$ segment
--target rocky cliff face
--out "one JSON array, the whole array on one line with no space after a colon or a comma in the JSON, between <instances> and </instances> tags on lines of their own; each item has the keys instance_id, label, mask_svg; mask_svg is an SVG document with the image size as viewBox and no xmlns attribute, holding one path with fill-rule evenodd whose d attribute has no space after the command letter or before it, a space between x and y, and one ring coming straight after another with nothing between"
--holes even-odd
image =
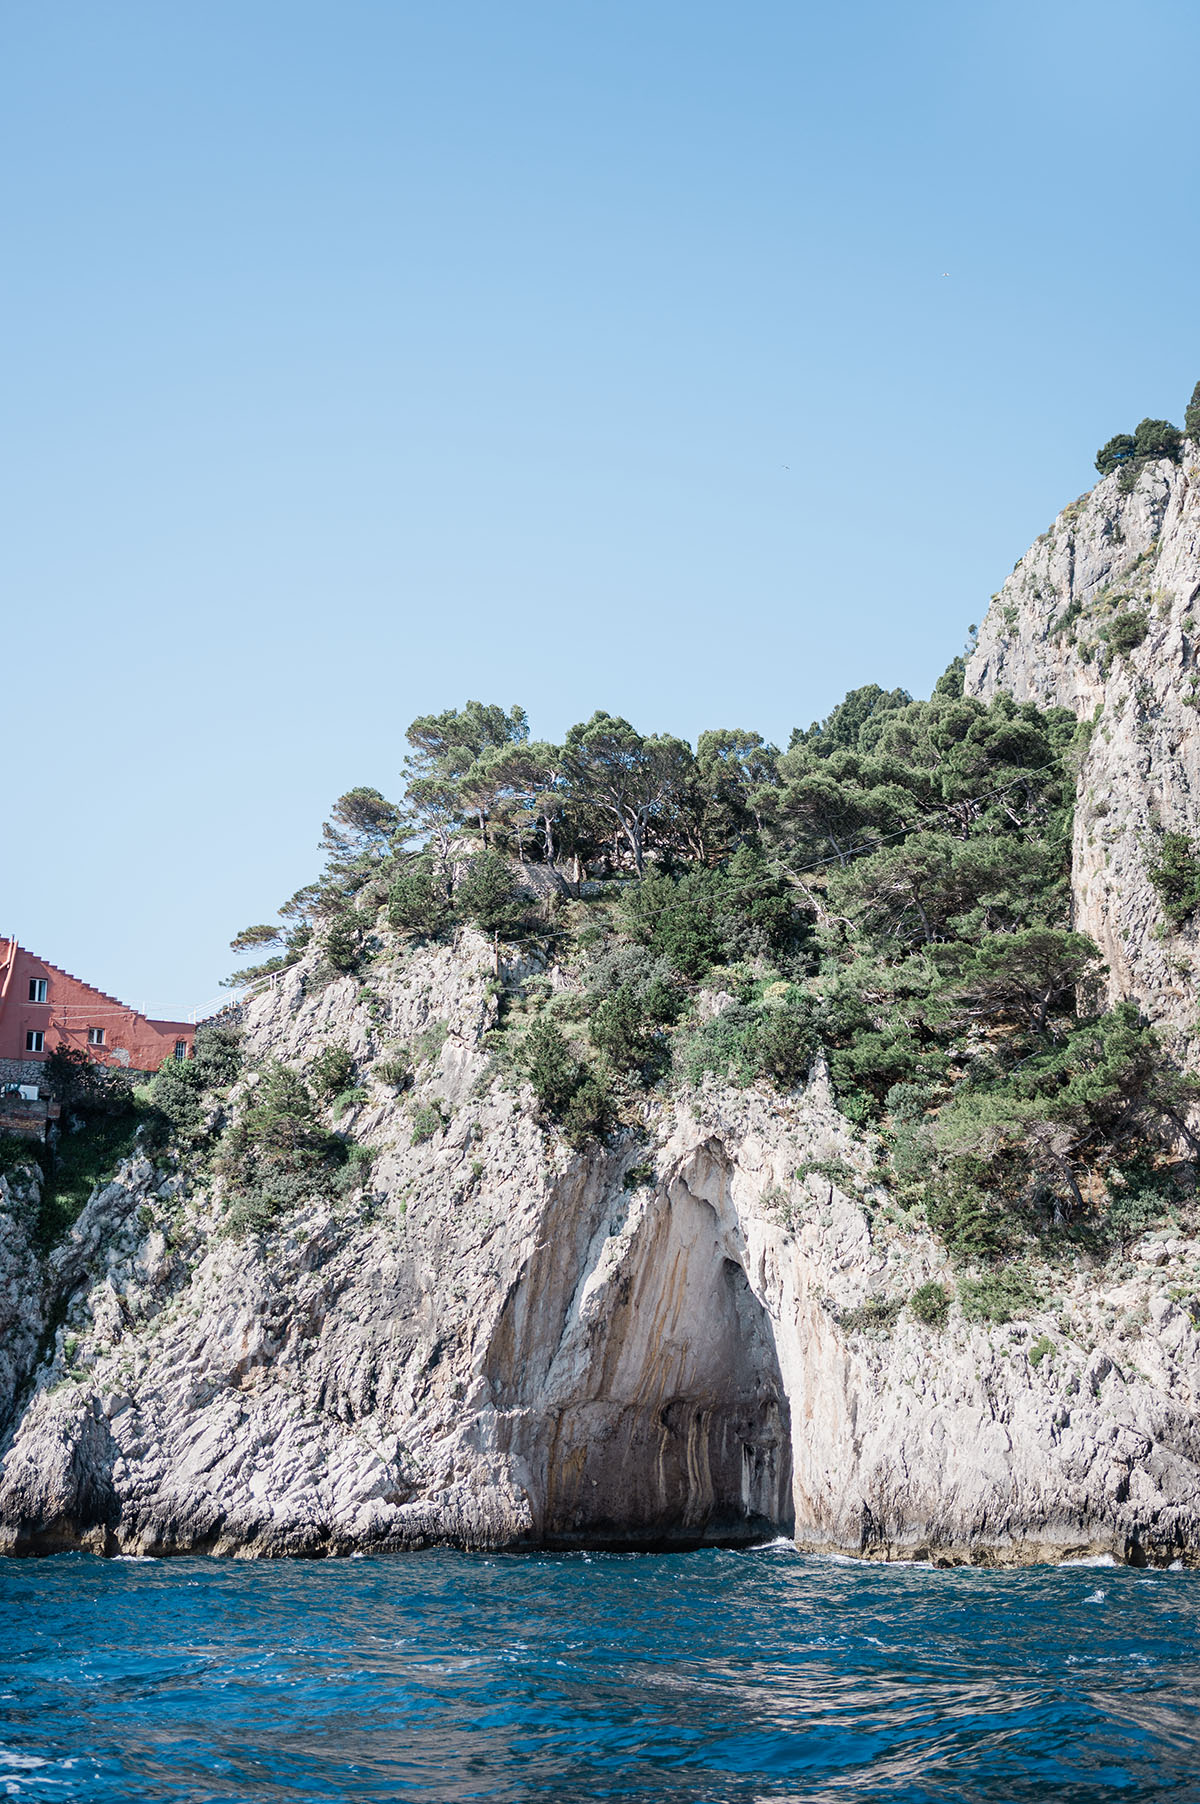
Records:
<instances>
[{"instance_id":1,"label":"rocky cliff face","mask_svg":"<svg viewBox=\"0 0 1200 1804\"><path fill-rule=\"evenodd\" d=\"M1197 833L1200 817L1200 448L1188 442L1180 465L1164 461L1145 465L1133 485L1116 473L1064 511L1021 561L993 600L966 671L966 692L988 700L1001 691L1046 708L1062 705L1095 725L1080 771L1073 854L1075 926L1098 943L1109 967L1108 1000L1135 998L1151 1018L1189 1037L1195 1034L1200 925L1166 933L1161 905L1146 871L1164 829Z\"/></svg>"},{"instance_id":2,"label":"rocky cliff face","mask_svg":"<svg viewBox=\"0 0 1200 1804\"><path fill-rule=\"evenodd\" d=\"M482 1038L495 1014L489 948L465 932L456 945L378 959L369 975L308 992L305 966L249 1009L251 1050L305 1061L327 1044L348 1044L364 1067L398 1036L427 1049L414 1094L398 1096L372 1080L350 1126L378 1154L366 1190L292 1212L261 1240L230 1237L216 1191L136 1160L92 1199L39 1286L30 1275L30 1195L6 1192L1 1213L8 1429L0 1478L0 1550L321 1555L446 1541L467 1546L671 1546L792 1534L804 1547L959 1561L1019 1561L1087 1553L1165 1562L1200 1551L1200 1347L1188 1300L1200 1285L1200 1245L1149 1237L1115 1273L1079 1261L1025 1320L997 1328L970 1324L956 1303L944 1328L923 1327L902 1304L923 1281L948 1277L943 1251L872 1188L870 1150L837 1115L820 1072L792 1098L719 1088L647 1105L642 1138L576 1153L542 1133L526 1092L496 1079ZM414 1146L413 1106L438 1100L445 1127Z\"/></svg>"}]
</instances>

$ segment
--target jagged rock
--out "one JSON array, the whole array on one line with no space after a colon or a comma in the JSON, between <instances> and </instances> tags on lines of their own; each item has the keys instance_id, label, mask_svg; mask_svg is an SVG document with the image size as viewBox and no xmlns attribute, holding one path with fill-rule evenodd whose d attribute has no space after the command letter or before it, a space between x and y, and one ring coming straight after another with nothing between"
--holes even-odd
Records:
<instances>
[{"instance_id":1,"label":"jagged rock","mask_svg":"<svg viewBox=\"0 0 1200 1804\"><path fill-rule=\"evenodd\" d=\"M1072 873L1075 927L1095 940L1108 964L1107 999L1136 998L1149 1017L1188 1039L1196 1030L1200 917L1176 933L1164 933L1163 909L1147 874L1147 861L1163 828L1197 834L1200 823L1200 448L1188 440L1179 466L1165 460L1144 465L1133 484L1114 473L1061 513L994 596L966 670L965 692L988 700L1002 691L1045 708L1062 705L1095 725L1079 772ZM1145 637L1127 650L1113 653L1103 634L1118 615L1144 618Z\"/></svg>"},{"instance_id":2,"label":"jagged rock","mask_svg":"<svg viewBox=\"0 0 1200 1804\"><path fill-rule=\"evenodd\" d=\"M0 1210L0 1296L9 1299L4 1351L19 1400L0 1467L0 1549L16 1553L80 1546L111 1552L313 1555L422 1546L676 1546L789 1533L807 1547L954 1561L1013 1562L1088 1553L1168 1562L1200 1548L1200 1338L1178 1296L1196 1282L1200 1246L1148 1240L1117 1279L1082 1263L1044 1310L1001 1329L969 1325L956 1307L942 1332L900 1314L890 1328L855 1327L851 1311L947 1276L944 1251L926 1234L892 1219L871 1181L871 1151L837 1114L823 1069L794 1097L716 1087L647 1105L644 1137L576 1153L542 1133L527 1093L495 1082L483 1036L495 1017L490 946L465 932L455 944L380 960L369 976L316 988L304 964L246 1012L251 1049L302 1063L328 1044L347 1044L366 1065L396 1040L424 1040L412 1093L369 1082L354 1132L378 1152L367 1192L293 1211L262 1241L228 1235L218 1194L135 1161L97 1195L35 1283L23 1207ZM413 1146L410 1108L437 1097L449 1118L441 1131Z\"/></svg>"}]
</instances>

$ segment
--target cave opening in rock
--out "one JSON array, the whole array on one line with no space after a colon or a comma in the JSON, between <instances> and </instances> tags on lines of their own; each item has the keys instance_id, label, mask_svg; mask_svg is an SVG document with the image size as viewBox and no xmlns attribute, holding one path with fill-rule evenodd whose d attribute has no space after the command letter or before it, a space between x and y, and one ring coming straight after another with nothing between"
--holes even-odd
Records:
<instances>
[{"instance_id":1,"label":"cave opening in rock","mask_svg":"<svg viewBox=\"0 0 1200 1804\"><path fill-rule=\"evenodd\" d=\"M794 1530L790 1417L772 1326L712 1205L680 1186L651 1213L613 1279L584 1341L568 1332L532 1397L527 1366L516 1386L525 1404L509 1418L532 1479L534 1539L544 1546L654 1549L753 1544Z\"/></svg>"}]
</instances>

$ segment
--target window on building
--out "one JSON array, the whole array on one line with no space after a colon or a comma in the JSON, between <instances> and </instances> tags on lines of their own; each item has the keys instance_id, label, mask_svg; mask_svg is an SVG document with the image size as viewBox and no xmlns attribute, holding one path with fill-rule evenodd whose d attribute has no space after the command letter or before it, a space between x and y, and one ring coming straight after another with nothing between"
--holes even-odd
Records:
<instances>
[{"instance_id":1,"label":"window on building","mask_svg":"<svg viewBox=\"0 0 1200 1804\"><path fill-rule=\"evenodd\" d=\"M40 1030L31 1030L26 1033L26 1052L41 1053L44 1049L44 1032Z\"/></svg>"},{"instance_id":2,"label":"window on building","mask_svg":"<svg viewBox=\"0 0 1200 1804\"><path fill-rule=\"evenodd\" d=\"M187 1056L187 1041L180 1039L175 1042L174 1053L175 1060L184 1060Z\"/></svg>"},{"instance_id":3,"label":"window on building","mask_svg":"<svg viewBox=\"0 0 1200 1804\"><path fill-rule=\"evenodd\" d=\"M88 1032L88 1044L95 1046L103 1046L105 1043L105 1029L96 1027L89 1027Z\"/></svg>"},{"instance_id":4,"label":"window on building","mask_svg":"<svg viewBox=\"0 0 1200 1804\"><path fill-rule=\"evenodd\" d=\"M44 1003L47 999L47 980L43 978L29 979L29 1001L33 1003Z\"/></svg>"}]
</instances>

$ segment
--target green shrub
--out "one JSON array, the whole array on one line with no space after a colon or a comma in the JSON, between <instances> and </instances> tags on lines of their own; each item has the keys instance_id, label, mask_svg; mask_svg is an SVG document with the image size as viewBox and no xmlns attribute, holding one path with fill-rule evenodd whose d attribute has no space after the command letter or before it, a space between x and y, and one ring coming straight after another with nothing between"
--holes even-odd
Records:
<instances>
[{"instance_id":1,"label":"green shrub","mask_svg":"<svg viewBox=\"0 0 1200 1804\"><path fill-rule=\"evenodd\" d=\"M63 1132L46 1159L46 1176L42 1188L34 1240L45 1251L56 1244L77 1219L96 1186L111 1180L121 1162L135 1153L141 1116L131 1099L122 1113L105 1106L96 1115L84 1115L77 1130Z\"/></svg>"},{"instance_id":2,"label":"green shrub","mask_svg":"<svg viewBox=\"0 0 1200 1804\"><path fill-rule=\"evenodd\" d=\"M626 930L683 975L698 980L723 956L724 940L714 912L714 878L711 872L695 870L676 880L654 870L622 895L621 912Z\"/></svg>"},{"instance_id":3,"label":"green shrub","mask_svg":"<svg viewBox=\"0 0 1200 1804\"><path fill-rule=\"evenodd\" d=\"M887 1299L875 1297L868 1299L861 1305L839 1314L839 1322L844 1331L849 1334L868 1332L880 1334L889 1334L896 1323L903 1305L902 1300L897 1298Z\"/></svg>"},{"instance_id":4,"label":"green shrub","mask_svg":"<svg viewBox=\"0 0 1200 1804\"><path fill-rule=\"evenodd\" d=\"M1185 430L1188 437L1196 444L1200 444L1200 381L1195 386L1185 414Z\"/></svg>"},{"instance_id":5,"label":"green shrub","mask_svg":"<svg viewBox=\"0 0 1200 1804\"><path fill-rule=\"evenodd\" d=\"M333 1098L348 1088L354 1071L354 1057L345 1045L329 1045L319 1053L310 1066L309 1077L318 1096L327 1099Z\"/></svg>"},{"instance_id":6,"label":"green shrub","mask_svg":"<svg viewBox=\"0 0 1200 1804\"><path fill-rule=\"evenodd\" d=\"M543 1014L533 1023L521 1049L520 1066L534 1090L543 1117L556 1123L571 1146L579 1147L596 1138L603 1138L613 1127L615 1112L612 1090L612 1072L604 1060L590 1068L572 1055L561 1031L553 1021Z\"/></svg>"},{"instance_id":7,"label":"green shrub","mask_svg":"<svg viewBox=\"0 0 1200 1804\"><path fill-rule=\"evenodd\" d=\"M535 1021L525 1039L521 1055L521 1066L531 1085L543 1111L556 1120L560 1119L582 1081L584 1074L578 1061L570 1054L566 1040L560 1029L544 1015Z\"/></svg>"},{"instance_id":8,"label":"green shrub","mask_svg":"<svg viewBox=\"0 0 1200 1804\"><path fill-rule=\"evenodd\" d=\"M645 1071L652 1061L659 1045L652 1020L648 1019L644 1003L640 1002L631 986L623 985L597 1005L589 1020L589 1034L593 1044L618 1072Z\"/></svg>"},{"instance_id":9,"label":"green shrub","mask_svg":"<svg viewBox=\"0 0 1200 1804\"><path fill-rule=\"evenodd\" d=\"M387 920L394 930L419 938L435 938L446 928L451 918L451 911L444 887L434 874L432 860L420 857L404 870L392 885L389 894Z\"/></svg>"},{"instance_id":10,"label":"green shrub","mask_svg":"<svg viewBox=\"0 0 1200 1804\"><path fill-rule=\"evenodd\" d=\"M750 1082L755 1074L750 1049L751 1038L758 1011L751 1006L733 1003L690 1032L678 1035L675 1047L675 1058L680 1075L689 1084L698 1085L709 1072L722 1079L742 1084Z\"/></svg>"},{"instance_id":11,"label":"green shrub","mask_svg":"<svg viewBox=\"0 0 1200 1804\"><path fill-rule=\"evenodd\" d=\"M411 1048L414 1064L436 1064L448 1037L449 1029L446 1020L435 1020L422 1029L412 1040Z\"/></svg>"},{"instance_id":12,"label":"green shrub","mask_svg":"<svg viewBox=\"0 0 1200 1804\"><path fill-rule=\"evenodd\" d=\"M226 1185L226 1225L232 1233L264 1232L280 1214L315 1199L331 1201L342 1192L348 1149L345 1141L322 1126L307 1084L299 1073L276 1061L264 1065L238 1116L218 1145L215 1164Z\"/></svg>"},{"instance_id":13,"label":"green shrub","mask_svg":"<svg viewBox=\"0 0 1200 1804\"><path fill-rule=\"evenodd\" d=\"M81 1048L58 1045L47 1055L39 1074L39 1082L64 1108L93 1117L103 1114L124 1115L132 1105L132 1078L126 1070L97 1063Z\"/></svg>"},{"instance_id":14,"label":"green shrub","mask_svg":"<svg viewBox=\"0 0 1200 1804\"><path fill-rule=\"evenodd\" d=\"M742 846L720 868L698 867L674 877L653 870L623 893L619 917L630 936L688 978L699 980L716 964L726 964L789 946L801 930L793 895L784 878L754 848Z\"/></svg>"},{"instance_id":15,"label":"green shrub","mask_svg":"<svg viewBox=\"0 0 1200 1804\"><path fill-rule=\"evenodd\" d=\"M1181 457L1183 433L1167 420L1144 418L1134 430L1135 455L1149 459L1169 458L1177 463Z\"/></svg>"},{"instance_id":16,"label":"green shrub","mask_svg":"<svg viewBox=\"0 0 1200 1804\"><path fill-rule=\"evenodd\" d=\"M218 1021L198 1027L195 1035L192 1056L189 1060L173 1062L187 1071L191 1080L201 1089L224 1089L233 1084L239 1076L242 1064L241 1031L239 1027Z\"/></svg>"},{"instance_id":17,"label":"green shrub","mask_svg":"<svg viewBox=\"0 0 1200 1804\"><path fill-rule=\"evenodd\" d=\"M411 1061L406 1055L398 1054L378 1061L372 1069L372 1076L382 1084L396 1091L403 1090L411 1083L413 1075Z\"/></svg>"},{"instance_id":18,"label":"green shrub","mask_svg":"<svg viewBox=\"0 0 1200 1804\"><path fill-rule=\"evenodd\" d=\"M347 975L357 970L362 960L364 949L362 921L356 909L350 907L342 910L331 918L324 930L322 944L325 960L336 975Z\"/></svg>"},{"instance_id":19,"label":"green shrub","mask_svg":"<svg viewBox=\"0 0 1200 1804\"><path fill-rule=\"evenodd\" d=\"M959 1285L959 1298L965 1320L1002 1325L1014 1319L1028 1316L1041 1306L1042 1299L1026 1273L1019 1268L1010 1266L1000 1271L988 1274L976 1280L962 1280Z\"/></svg>"},{"instance_id":20,"label":"green shrub","mask_svg":"<svg viewBox=\"0 0 1200 1804\"><path fill-rule=\"evenodd\" d=\"M1009 1242L1011 1230L995 1196L986 1189L989 1174L979 1161L960 1159L941 1170L924 1191L924 1213L930 1226L957 1259L968 1261L991 1258L1002 1252Z\"/></svg>"},{"instance_id":21,"label":"green shrub","mask_svg":"<svg viewBox=\"0 0 1200 1804\"><path fill-rule=\"evenodd\" d=\"M1144 1158L1136 1158L1110 1172L1110 1201L1101 1222L1102 1233L1125 1246L1151 1229L1172 1219L1173 1205L1178 1199L1172 1180L1174 1175L1172 1168L1160 1169Z\"/></svg>"},{"instance_id":22,"label":"green shrub","mask_svg":"<svg viewBox=\"0 0 1200 1804\"><path fill-rule=\"evenodd\" d=\"M653 1160L643 1160L629 1167L624 1174L622 1180L622 1190L631 1191L654 1182L656 1175L656 1168Z\"/></svg>"},{"instance_id":23,"label":"green shrub","mask_svg":"<svg viewBox=\"0 0 1200 1804\"><path fill-rule=\"evenodd\" d=\"M351 1144L348 1148L345 1175L352 1183L363 1183L369 1174L376 1157L376 1150L363 1144Z\"/></svg>"},{"instance_id":24,"label":"green shrub","mask_svg":"<svg viewBox=\"0 0 1200 1804\"><path fill-rule=\"evenodd\" d=\"M1183 832L1168 831L1163 834L1156 859L1148 861L1147 873L1158 894L1165 917L1174 931L1181 929L1200 904L1200 852L1191 836Z\"/></svg>"},{"instance_id":25,"label":"green shrub","mask_svg":"<svg viewBox=\"0 0 1200 1804\"><path fill-rule=\"evenodd\" d=\"M230 1236L237 1239L268 1234L283 1204L279 1196L264 1189L244 1190L232 1194L224 1213L223 1225Z\"/></svg>"},{"instance_id":26,"label":"green shrub","mask_svg":"<svg viewBox=\"0 0 1200 1804\"><path fill-rule=\"evenodd\" d=\"M821 1045L818 1004L802 992L791 991L784 1003L768 1006L733 1003L679 1041L676 1056L680 1073L690 1084L698 1084L709 1071L725 1080L744 1085L765 1076L782 1092L804 1083Z\"/></svg>"},{"instance_id":27,"label":"green shrub","mask_svg":"<svg viewBox=\"0 0 1200 1804\"><path fill-rule=\"evenodd\" d=\"M908 1308L915 1320L929 1327L939 1329L944 1326L948 1318L952 1295L946 1285L936 1281L929 1281L917 1288L909 1299Z\"/></svg>"},{"instance_id":28,"label":"green shrub","mask_svg":"<svg viewBox=\"0 0 1200 1804\"><path fill-rule=\"evenodd\" d=\"M1109 623L1103 634L1111 653L1115 655L1126 655L1144 642L1149 629L1149 620L1147 614L1138 610L1126 610L1117 614Z\"/></svg>"},{"instance_id":29,"label":"green shrub","mask_svg":"<svg viewBox=\"0 0 1200 1804\"><path fill-rule=\"evenodd\" d=\"M769 1076L779 1091L789 1091L805 1083L820 1046L814 1009L804 997L799 1005L769 1008L761 1015L751 1039L751 1055L759 1072Z\"/></svg>"},{"instance_id":30,"label":"green shrub","mask_svg":"<svg viewBox=\"0 0 1200 1804\"><path fill-rule=\"evenodd\" d=\"M645 946L623 944L597 953L588 963L583 972L584 997L594 1003L627 989L636 1000L645 1020L655 1025L664 1025L676 1021L684 1000L683 988L669 961L653 953Z\"/></svg>"},{"instance_id":31,"label":"green shrub","mask_svg":"<svg viewBox=\"0 0 1200 1804\"><path fill-rule=\"evenodd\" d=\"M354 1086L344 1090L332 1101L331 1110L335 1121L339 1121L344 1114L368 1101L368 1092L364 1087Z\"/></svg>"},{"instance_id":32,"label":"green shrub","mask_svg":"<svg viewBox=\"0 0 1200 1804\"><path fill-rule=\"evenodd\" d=\"M563 1133L569 1144L578 1149L595 1140L603 1140L614 1126L615 1110L611 1087L611 1076L602 1065L589 1071L573 1092L563 1111L561 1121Z\"/></svg>"},{"instance_id":33,"label":"green shrub","mask_svg":"<svg viewBox=\"0 0 1200 1804\"><path fill-rule=\"evenodd\" d=\"M1030 1365L1037 1369L1045 1358L1053 1356L1056 1350L1054 1345L1047 1336L1043 1335L1029 1348L1028 1357Z\"/></svg>"},{"instance_id":34,"label":"green shrub","mask_svg":"<svg viewBox=\"0 0 1200 1804\"><path fill-rule=\"evenodd\" d=\"M455 889L453 900L455 912L463 919L485 932L507 938L517 937L523 929L526 906L518 894L511 871L506 861L491 849L473 860Z\"/></svg>"},{"instance_id":35,"label":"green shrub","mask_svg":"<svg viewBox=\"0 0 1200 1804\"><path fill-rule=\"evenodd\" d=\"M1106 476L1130 461L1135 456L1136 447L1133 435L1125 433L1120 433L1111 438L1096 454L1095 467L1101 476Z\"/></svg>"},{"instance_id":36,"label":"green shrub","mask_svg":"<svg viewBox=\"0 0 1200 1804\"><path fill-rule=\"evenodd\" d=\"M427 1141L444 1128L445 1122L439 1108L432 1104L418 1105L412 1112L412 1129L411 1144L415 1146Z\"/></svg>"},{"instance_id":37,"label":"green shrub","mask_svg":"<svg viewBox=\"0 0 1200 1804\"><path fill-rule=\"evenodd\" d=\"M22 1135L0 1131L0 1174L8 1176L29 1169L38 1170L38 1146Z\"/></svg>"}]
</instances>

